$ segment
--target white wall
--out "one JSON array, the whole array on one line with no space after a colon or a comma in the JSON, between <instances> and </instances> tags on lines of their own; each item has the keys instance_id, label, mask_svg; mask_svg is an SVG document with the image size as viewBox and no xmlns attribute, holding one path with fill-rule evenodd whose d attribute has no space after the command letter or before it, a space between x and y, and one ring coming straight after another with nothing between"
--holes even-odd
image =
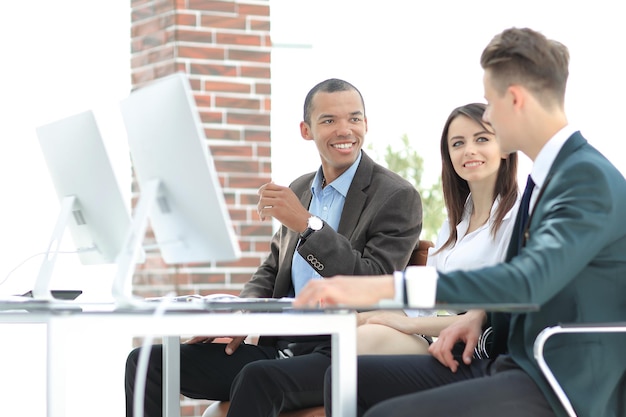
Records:
<instances>
[{"instance_id":1,"label":"white wall","mask_svg":"<svg viewBox=\"0 0 626 417\"><path fill-rule=\"evenodd\" d=\"M0 48L4 57L0 75L0 194L3 200L0 214L0 283L0 296L22 293L32 288L42 257L35 256L11 273L22 261L45 250L60 208L34 133L37 126L89 109L95 111L113 163L129 196L129 162L116 104L128 94L130 87L129 31L130 5L125 1L96 2L80 0L37 1L31 2L8 2L3 5L3 23L0 27ZM130 348L130 340L118 340L111 334L77 334L67 345L67 352L73 361L67 372L67 388L71 401L67 408L67 416L97 416L124 415L123 373L125 357ZM0 416L45 416L45 376L46 340L45 327L34 325L0 325ZM76 255L59 255L52 281L52 288L83 289L85 301L106 298L110 295L113 267L82 267ZM69 234L64 240L63 250L74 250Z\"/></svg>"},{"instance_id":2,"label":"white wall","mask_svg":"<svg viewBox=\"0 0 626 417\"><path fill-rule=\"evenodd\" d=\"M275 45L306 45L300 48L278 47L272 58L272 143L274 180L285 184L298 173L317 168L318 164L313 149L314 145L301 140L297 129L306 92L316 83L330 77L342 78L355 84L364 96L369 123L368 141L378 148L397 141L405 133L425 159L426 174L436 178L440 172L438 145L442 126L452 108L474 101L483 102L482 75L479 59L482 50L494 35L509 27L530 27L566 44L571 54L570 77L566 101L566 109L571 122L579 127L588 140L617 165L622 172L626 172L626 141L621 129L624 107L621 101L626 91L623 75L626 70L626 56L622 53L626 30L620 19L619 3L608 0L587 1L569 0L534 0L518 3L495 0L462 1L458 0L424 2L400 0L388 0L382 3L356 0L301 2L286 0L271 0L272 40ZM520 174L524 185L530 164L524 158Z\"/></svg>"}]
</instances>

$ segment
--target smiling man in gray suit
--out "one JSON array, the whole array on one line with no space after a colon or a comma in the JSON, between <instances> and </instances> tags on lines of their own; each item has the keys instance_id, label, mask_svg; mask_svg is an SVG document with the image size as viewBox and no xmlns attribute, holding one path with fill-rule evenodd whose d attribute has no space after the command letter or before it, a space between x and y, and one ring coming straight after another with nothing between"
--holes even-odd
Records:
<instances>
[{"instance_id":1,"label":"smiling man in gray suit","mask_svg":"<svg viewBox=\"0 0 626 417\"><path fill-rule=\"evenodd\" d=\"M484 313L475 311L465 314L465 322L447 328L430 348L431 356L360 357L358 364L358 389L359 411L368 417L464 416L551 417L567 414L541 372L533 355L534 338L545 328L560 323L626 322L626 182L622 174L569 123L564 110L564 99L568 75L569 53L565 46L530 29L511 28L496 36L483 51L481 62L484 72L484 89L488 107L484 117L493 127L504 152L522 151L534 161L527 189L530 217L524 215L523 198L505 263L488 268L439 274L436 290L437 303L504 303L537 304L540 311L489 315L495 336L495 348L488 359L472 359L472 353L487 318ZM626 415L626 334L597 334L555 335L546 346L545 357L580 417L617 417ZM322 300L327 304L352 302L363 306L396 295L394 277L378 278L338 278L309 283L296 300L296 305L314 304ZM453 357L451 348L458 340L466 343L462 357ZM408 278L418 285L422 276Z\"/></svg>"},{"instance_id":2,"label":"smiling man in gray suit","mask_svg":"<svg viewBox=\"0 0 626 417\"><path fill-rule=\"evenodd\" d=\"M269 255L240 293L242 297L294 297L307 282L340 274L361 275L386 274L405 267L413 250L417 245L422 223L422 211L419 193L409 182L374 162L361 150L367 129L364 101L359 91L350 83L337 79L330 79L317 84L305 98L303 122L299 125L302 137L315 143L321 159L321 169L297 179L288 187L270 183L260 187L258 209L261 219L275 218L283 224L272 240ZM330 363L330 337L326 335L305 337L261 337L258 345L242 344L244 337L235 337L229 344L213 343L214 337L197 336L181 346L181 392L188 397L231 401L228 415L244 417L277 415L281 409L294 409L323 404L323 374ZM161 363L162 353L159 345L152 349L146 389L145 414L149 417L160 417L162 412ZM132 403L138 354L137 348L128 357L126 372L127 417L132 415Z\"/></svg>"}]
</instances>

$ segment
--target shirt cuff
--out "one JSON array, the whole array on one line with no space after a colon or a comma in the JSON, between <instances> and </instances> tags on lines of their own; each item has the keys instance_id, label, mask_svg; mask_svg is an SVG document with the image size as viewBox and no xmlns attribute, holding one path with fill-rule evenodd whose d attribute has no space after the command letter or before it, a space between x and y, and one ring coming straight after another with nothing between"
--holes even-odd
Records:
<instances>
[{"instance_id":1,"label":"shirt cuff","mask_svg":"<svg viewBox=\"0 0 626 417\"><path fill-rule=\"evenodd\" d=\"M406 305L412 308L431 308L435 307L437 288L438 274L436 268L431 266L409 266L404 273L404 289L407 299Z\"/></svg>"},{"instance_id":2,"label":"shirt cuff","mask_svg":"<svg viewBox=\"0 0 626 417\"><path fill-rule=\"evenodd\" d=\"M407 306L406 288L404 276L404 271L397 271L393 273L394 285L394 297L387 299L383 299L378 302L378 308L403 308Z\"/></svg>"},{"instance_id":3,"label":"shirt cuff","mask_svg":"<svg viewBox=\"0 0 626 417\"><path fill-rule=\"evenodd\" d=\"M404 271L395 271L393 275L394 281L394 303L405 306L407 305L407 300L405 280L405 276Z\"/></svg>"}]
</instances>

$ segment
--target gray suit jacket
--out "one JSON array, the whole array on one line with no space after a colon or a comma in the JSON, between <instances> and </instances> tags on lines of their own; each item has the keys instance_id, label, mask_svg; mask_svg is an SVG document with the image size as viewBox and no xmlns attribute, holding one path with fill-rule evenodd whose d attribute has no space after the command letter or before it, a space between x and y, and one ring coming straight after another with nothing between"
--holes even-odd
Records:
<instances>
[{"instance_id":1,"label":"gray suit jacket","mask_svg":"<svg viewBox=\"0 0 626 417\"><path fill-rule=\"evenodd\" d=\"M388 274L405 268L412 251L417 246L422 224L422 208L419 193L409 182L387 169L377 164L363 152L361 161L348 192L337 232L326 224L321 230L313 233L297 250L306 259L310 255L325 267L318 273L324 277L331 277L338 274L353 275L369 275ZM241 291L242 297L285 297L292 290L291 263L300 234L282 226L273 237L269 255ZM290 187L300 199L304 207L308 207L312 198L311 186L315 173L309 173L295 180Z\"/></svg>"},{"instance_id":2,"label":"gray suit jacket","mask_svg":"<svg viewBox=\"0 0 626 417\"><path fill-rule=\"evenodd\" d=\"M577 132L568 139L553 163L530 218L527 241L519 253L517 233L512 236L508 262L488 268L440 274L437 291L438 302L461 303L529 303L541 306L538 312L511 314L510 327L494 322L495 331L508 333L507 349L513 359L533 378L552 405L557 415L567 415L541 373L533 356L533 344L538 333L544 328L561 323L582 323L626 321L626 182L622 174ZM571 401L579 416L598 417L623 417L626 412L626 335L622 334L556 335L546 344L545 357ZM495 398L490 392L486 397Z\"/></svg>"}]
</instances>

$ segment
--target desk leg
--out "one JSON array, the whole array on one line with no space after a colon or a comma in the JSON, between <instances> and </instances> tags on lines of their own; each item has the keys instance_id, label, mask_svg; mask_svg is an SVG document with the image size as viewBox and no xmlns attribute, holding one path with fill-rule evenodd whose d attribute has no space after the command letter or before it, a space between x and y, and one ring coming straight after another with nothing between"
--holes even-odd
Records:
<instances>
[{"instance_id":1,"label":"desk leg","mask_svg":"<svg viewBox=\"0 0 626 417\"><path fill-rule=\"evenodd\" d=\"M162 384L163 388L163 417L180 417L180 340L178 336L165 336L163 339L163 380Z\"/></svg>"},{"instance_id":2,"label":"desk leg","mask_svg":"<svg viewBox=\"0 0 626 417\"><path fill-rule=\"evenodd\" d=\"M341 319L348 318L345 329L338 333L332 334L332 357L331 361L332 367L332 403L333 415L345 417L356 417L356 411L357 365L356 356L356 315L347 315Z\"/></svg>"},{"instance_id":3,"label":"desk leg","mask_svg":"<svg viewBox=\"0 0 626 417\"><path fill-rule=\"evenodd\" d=\"M59 341L70 340L68 332L61 320L52 320L48 321L47 330L47 380L46 384L47 396L47 417L65 417L66 413L65 406L66 393L65 384L65 379L66 361L64 344Z\"/></svg>"}]
</instances>

